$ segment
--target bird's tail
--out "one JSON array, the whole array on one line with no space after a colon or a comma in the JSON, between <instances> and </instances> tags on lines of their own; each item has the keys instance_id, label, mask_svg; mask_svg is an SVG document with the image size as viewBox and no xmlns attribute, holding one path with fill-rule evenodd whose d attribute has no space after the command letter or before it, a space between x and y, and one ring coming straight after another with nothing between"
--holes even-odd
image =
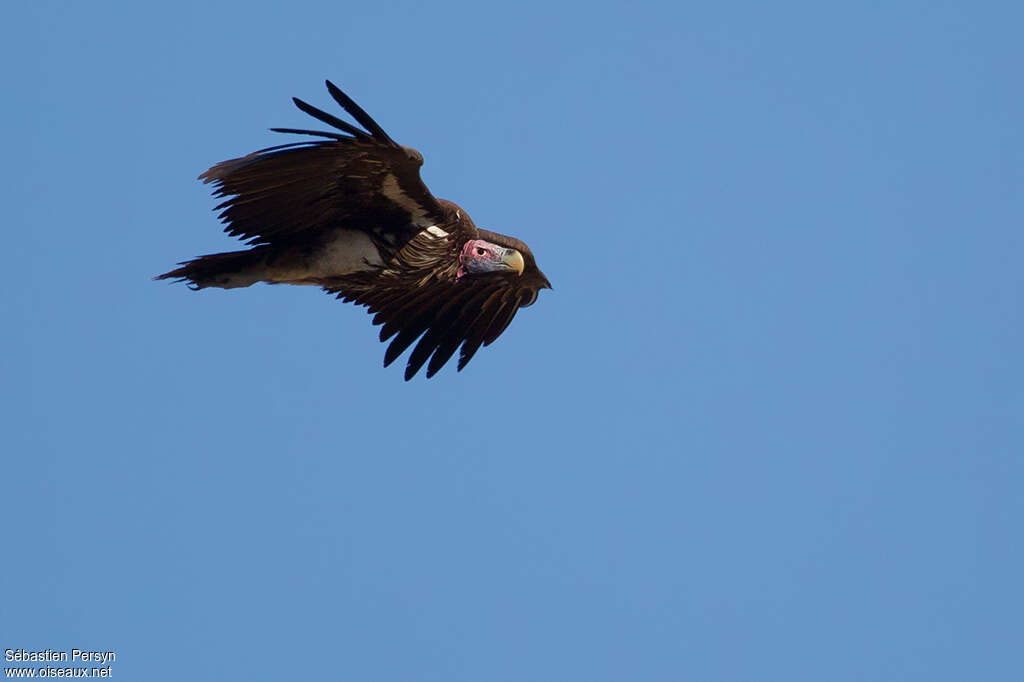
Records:
<instances>
[{"instance_id":1,"label":"bird's tail","mask_svg":"<svg viewBox=\"0 0 1024 682\"><path fill-rule=\"evenodd\" d=\"M188 282L190 287L197 290L208 287L232 288L249 286L264 279L267 254L263 246L247 250L204 255L179 264L181 267L157 276L155 280L173 279Z\"/></svg>"}]
</instances>

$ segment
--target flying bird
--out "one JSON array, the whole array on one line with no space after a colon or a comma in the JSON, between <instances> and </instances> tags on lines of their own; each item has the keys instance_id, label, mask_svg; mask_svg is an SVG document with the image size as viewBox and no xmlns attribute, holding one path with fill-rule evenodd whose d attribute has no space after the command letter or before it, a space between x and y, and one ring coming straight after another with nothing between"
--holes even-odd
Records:
<instances>
[{"instance_id":1,"label":"flying bird","mask_svg":"<svg viewBox=\"0 0 1024 682\"><path fill-rule=\"evenodd\" d=\"M415 149L397 144L362 108L330 81L325 82L330 95L359 125L354 125L294 97L293 102L301 110L339 132L275 127L272 131L322 138L279 145L217 164L199 176L224 202L216 207L229 235L242 238L250 249L199 256L156 278L188 282L191 289L247 287L258 282L317 286L345 301L368 307L383 343L391 339L385 353L385 368L415 343L407 362L404 379L410 380L425 363L429 379L460 349L457 368L460 372L481 347L496 341L520 308L534 304L541 289L552 287L521 240L476 227L468 214L453 202L434 197L419 176L424 157Z\"/></svg>"}]
</instances>

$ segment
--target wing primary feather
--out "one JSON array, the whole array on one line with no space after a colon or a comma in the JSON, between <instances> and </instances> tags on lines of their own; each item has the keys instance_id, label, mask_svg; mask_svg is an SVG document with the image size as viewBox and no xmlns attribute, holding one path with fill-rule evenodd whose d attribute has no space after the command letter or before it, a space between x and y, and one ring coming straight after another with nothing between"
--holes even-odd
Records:
<instances>
[{"instance_id":1,"label":"wing primary feather","mask_svg":"<svg viewBox=\"0 0 1024 682\"><path fill-rule=\"evenodd\" d=\"M388 366L410 346L422 333L428 329L431 323L435 318L435 314L440 306L436 304L419 309L402 327L399 332L391 342L386 351L384 366Z\"/></svg>"},{"instance_id":2,"label":"wing primary feather","mask_svg":"<svg viewBox=\"0 0 1024 682\"><path fill-rule=\"evenodd\" d=\"M375 315L370 322L375 326L380 325L386 322L396 311L401 304L403 291L390 291L376 297L367 303L368 313Z\"/></svg>"},{"instance_id":3,"label":"wing primary feather","mask_svg":"<svg viewBox=\"0 0 1024 682\"><path fill-rule=\"evenodd\" d=\"M225 176L252 163L260 161L266 153L299 147L311 148L328 144L333 144L323 141L301 141L272 146L259 150L241 158L216 164L197 177L206 184L213 182L218 183L216 192L221 196L233 193L221 187L225 181Z\"/></svg>"},{"instance_id":4,"label":"wing primary feather","mask_svg":"<svg viewBox=\"0 0 1024 682\"><path fill-rule=\"evenodd\" d=\"M506 304L503 309L503 313L496 318L489 327L487 332L484 338L483 345L488 346L496 340L507 328L514 318L519 306L512 300L512 295L506 298Z\"/></svg>"},{"instance_id":5,"label":"wing primary feather","mask_svg":"<svg viewBox=\"0 0 1024 682\"><path fill-rule=\"evenodd\" d=\"M311 105L296 97L292 97L293 101L298 108L305 113L327 124L337 128L354 136L364 139L370 137L367 133L352 125L338 118Z\"/></svg>"},{"instance_id":6,"label":"wing primary feather","mask_svg":"<svg viewBox=\"0 0 1024 682\"><path fill-rule=\"evenodd\" d=\"M506 300L499 300L497 305L493 310L487 311L488 306L492 304L493 295L488 301L483 304L484 312L473 324L461 350L457 368L460 372L476 353L483 342L487 332L494 321L501 313L507 304Z\"/></svg>"},{"instance_id":7,"label":"wing primary feather","mask_svg":"<svg viewBox=\"0 0 1024 682\"><path fill-rule=\"evenodd\" d=\"M242 158L247 160L250 157L255 157L259 159L273 158L277 158L282 155L268 153L294 148L301 148L305 149L320 148L334 144L323 140L311 140L307 141L301 141L272 146L267 148L261 149Z\"/></svg>"},{"instance_id":8,"label":"wing primary feather","mask_svg":"<svg viewBox=\"0 0 1024 682\"><path fill-rule=\"evenodd\" d=\"M324 131L318 131L302 129L286 128L270 128L269 130L273 132L294 134L298 134L314 136L320 136L342 141L349 140L353 138L341 134Z\"/></svg>"},{"instance_id":9,"label":"wing primary feather","mask_svg":"<svg viewBox=\"0 0 1024 682\"><path fill-rule=\"evenodd\" d=\"M459 316L451 325L442 338L438 340L435 351L428 365L426 377L430 378L445 365L466 337L466 332L483 313L479 303L492 293L489 289L485 289L468 301L462 308Z\"/></svg>"},{"instance_id":10,"label":"wing primary feather","mask_svg":"<svg viewBox=\"0 0 1024 682\"><path fill-rule=\"evenodd\" d=\"M336 102L340 105L361 125L375 137L394 146L398 146L373 119L347 95L329 80L324 81L329 92Z\"/></svg>"},{"instance_id":11,"label":"wing primary feather","mask_svg":"<svg viewBox=\"0 0 1024 682\"><path fill-rule=\"evenodd\" d=\"M422 304L437 296L437 290L433 287L427 287L413 296L401 302L399 308L392 313L388 315L388 319L380 330L379 337L381 342L385 342L389 338L404 327L410 320L410 316L415 317Z\"/></svg>"},{"instance_id":12,"label":"wing primary feather","mask_svg":"<svg viewBox=\"0 0 1024 682\"><path fill-rule=\"evenodd\" d=\"M435 319L426 333L422 336L410 355L404 374L404 378L407 382L415 375L436 348L437 327L441 324L439 319Z\"/></svg>"},{"instance_id":13,"label":"wing primary feather","mask_svg":"<svg viewBox=\"0 0 1024 682\"><path fill-rule=\"evenodd\" d=\"M452 297L439 308L437 313L430 322L429 328L421 338L410 355L405 372L405 381L410 380L419 370L437 348L441 337L449 328L452 322L463 310L462 306L478 292L464 287L462 291L455 291Z\"/></svg>"}]
</instances>

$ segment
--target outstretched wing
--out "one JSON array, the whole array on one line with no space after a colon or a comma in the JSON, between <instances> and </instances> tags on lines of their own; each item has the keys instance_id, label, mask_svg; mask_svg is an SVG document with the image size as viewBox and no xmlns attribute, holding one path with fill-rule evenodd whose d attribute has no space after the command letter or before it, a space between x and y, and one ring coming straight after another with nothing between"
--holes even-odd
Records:
<instances>
[{"instance_id":1,"label":"outstretched wing","mask_svg":"<svg viewBox=\"0 0 1024 682\"><path fill-rule=\"evenodd\" d=\"M519 308L532 304L541 288L549 286L542 275L489 274L476 277L464 277L456 282L450 271L424 278L414 273L387 272L362 286L354 280L326 290L344 300L367 306L375 325L381 325L380 340L389 343L383 365L388 366L412 346L405 370L405 380L409 380L426 364L429 379L461 348L457 370L462 370L480 348L494 342L511 322Z\"/></svg>"},{"instance_id":2,"label":"outstretched wing","mask_svg":"<svg viewBox=\"0 0 1024 682\"><path fill-rule=\"evenodd\" d=\"M326 139L280 145L217 164L199 177L215 186L215 195L228 198L217 207L228 234L249 240L249 244L266 244L307 237L303 234L338 227L410 235L443 220L443 209L418 176L424 159L417 150L399 145L361 108L330 81L325 82L334 100L363 128L357 127L293 97L296 107L341 132L333 132L275 127L273 131L322 137Z\"/></svg>"}]
</instances>

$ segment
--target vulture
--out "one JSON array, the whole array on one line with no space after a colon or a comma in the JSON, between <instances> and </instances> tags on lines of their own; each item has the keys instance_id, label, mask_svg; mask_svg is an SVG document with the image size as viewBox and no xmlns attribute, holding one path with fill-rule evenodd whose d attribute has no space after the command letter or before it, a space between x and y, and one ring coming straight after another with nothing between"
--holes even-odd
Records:
<instances>
[{"instance_id":1,"label":"vulture","mask_svg":"<svg viewBox=\"0 0 1024 682\"><path fill-rule=\"evenodd\" d=\"M329 131L274 127L271 131L319 138L274 146L217 164L199 176L223 201L216 208L228 234L243 240L249 249L199 256L155 278L185 282L193 289L246 287L256 283L314 285L344 301L367 307L375 325L381 325L380 340L389 343L384 358L385 368L411 346L404 377L407 382L426 364L429 379L459 350L457 370L461 371L481 347L496 341L520 309L534 304L541 289L552 288L527 245L518 239L482 229L456 203L434 197L419 176L424 157L413 148L397 144L361 107L330 81L326 82L329 94L360 125L356 126L294 97L293 102L303 112L336 129Z\"/></svg>"}]
</instances>

